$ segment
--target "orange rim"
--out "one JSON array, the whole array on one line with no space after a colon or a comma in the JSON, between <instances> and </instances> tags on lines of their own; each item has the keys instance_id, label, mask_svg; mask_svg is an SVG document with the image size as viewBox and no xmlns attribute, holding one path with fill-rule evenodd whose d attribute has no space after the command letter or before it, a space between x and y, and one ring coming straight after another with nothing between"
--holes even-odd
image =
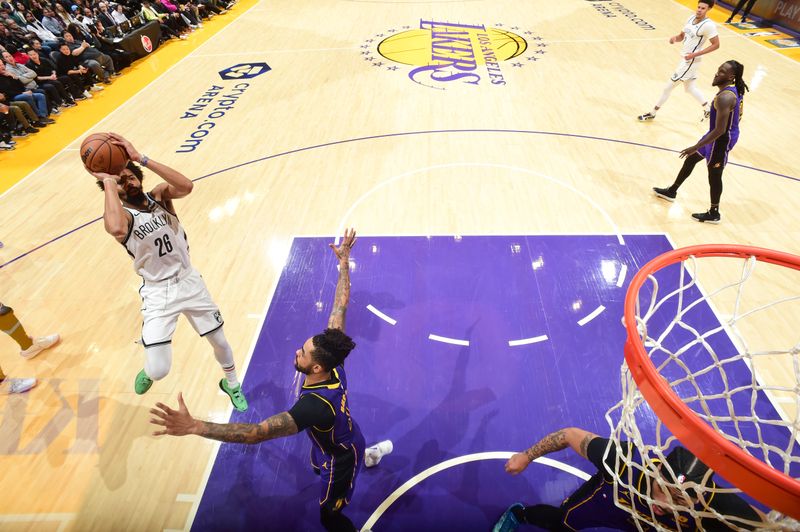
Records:
<instances>
[{"instance_id":1,"label":"orange rim","mask_svg":"<svg viewBox=\"0 0 800 532\"><path fill-rule=\"evenodd\" d=\"M624 310L624 319L628 334L625 346L625 359L642 395L659 418L683 445L729 482L757 500L773 509L800 520L800 482L748 454L738 446L722 437L709 425L695 414L672 390L666 381L661 377L647 354L639 336L636 320L636 304L639 292L650 274L672 264L681 262L690 257L724 257L745 259L754 256L760 261L800 270L800 256L758 247L733 245L701 245L677 249L663 254L648 262L633 278L626 294Z\"/></svg>"}]
</instances>

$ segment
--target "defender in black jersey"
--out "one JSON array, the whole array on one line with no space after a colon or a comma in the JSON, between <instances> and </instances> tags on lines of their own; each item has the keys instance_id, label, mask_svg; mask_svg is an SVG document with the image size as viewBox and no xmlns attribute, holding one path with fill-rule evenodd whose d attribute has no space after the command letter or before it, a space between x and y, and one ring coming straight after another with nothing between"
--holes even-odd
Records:
<instances>
[{"instance_id":1,"label":"defender in black jersey","mask_svg":"<svg viewBox=\"0 0 800 532\"><path fill-rule=\"evenodd\" d=\"M348 385L343 363L355 344L344 332L346 311L350 292L349 256L356 239L355 231L347 230L340 246L329 244L338 260L339 271L333 307L328 322L328 327L321 333L307 339L295 354L295 369L306 376L298 400L289 410L273 416L257 424L218 424L192 419L181 395L178 396L179 407L177 411L159 402L150 412L157 417L151 422L164 428L155 435L167 434L179 436L193 434L225 442L254 443L291 435L305 430L311 441L311 462L315 472L320 475L320 521L328 531L355 531L357 527L341 512L350 502L364 460L365 444L359 426L352 417L347 393Z\"/></svg>"},{"instance_id":2,"label":"defender in black jersey","mask_svg":"<svg viewBox=\"0 0 800 532\"><path fill-rule=\"evenodd\" d=\"M632 461L641 463L639 452L627 442L622 442L619 449L614 442L584 430L570 427L551 433L524 452L514 454L505 465L505 471L515 476L525 470L531 462L544 455L569 447L592 463L598 469L595 474L557 507L544 504L527 506L517 503L505 512L494 528L494 532L511 532L521 524L532 524L547 530L568 531L603 527L631 532L639 530L632 513L655 518L662 530L730 530L725 524L713 519L704 519L698 524L688 512L672 512L667 505L670 501L683 506L692 505L699 510L714 510L725 516L734 516L754 522L762 521L762 515L735 494L710 491L700 500L687 501L678 488L670 488L668 493L657 483L653 482L650 489L652 504L640 494L648 492L646 475L641 471L633 470L633 481L638 488L634 493L622 486L615 486L615 478L627 475L625 462L617 460L617 455L630 456ZM658 465L663 478L671 484L695 483L712 489L716 487L708 467L684 447L676 447L665 457L669 468ZM695 495L690 487L685 492ZM645 530L652 530L640 521ZM740 525L744 529L755 529L747 526Z\"/></svg>"}]
</instances>

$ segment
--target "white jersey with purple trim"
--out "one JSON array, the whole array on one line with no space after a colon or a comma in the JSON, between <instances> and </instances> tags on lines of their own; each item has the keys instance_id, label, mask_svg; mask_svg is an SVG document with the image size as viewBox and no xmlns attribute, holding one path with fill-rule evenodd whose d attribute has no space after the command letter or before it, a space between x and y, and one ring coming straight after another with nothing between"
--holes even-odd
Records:
<instances>
[{"instance_id":1,"label":"white jersey with purple trim","mask_svg":"<svg viewBox=\"0 0 800 532\"><path fill-rule=\"evenodd\" d=\"M707 40L719 35L715 23L707 17L696 23L694 14L686 22L682 30L684 37L682 51L682 57L690 53L696 52L702 49ZM698 61L702 58L698 57L694 59Z\"/></svg>"},{"instance_id":2,"label":"white jersey with purple trim","mask_svg":"<svg viewBox=\"0 0 800 532\"><path fill-rule=\"evenodd\" d=\"M165 205L154 200L150 194L145 194L148 202L147 207L141 210L124 207L132 216L127 235L122 243L134 261L134 270L146 281L155 282L176 276L183 277L184 274L192 269L189 253L189 248L186 234L175 213L168 211Z\"/></svg>"}]
</instances>

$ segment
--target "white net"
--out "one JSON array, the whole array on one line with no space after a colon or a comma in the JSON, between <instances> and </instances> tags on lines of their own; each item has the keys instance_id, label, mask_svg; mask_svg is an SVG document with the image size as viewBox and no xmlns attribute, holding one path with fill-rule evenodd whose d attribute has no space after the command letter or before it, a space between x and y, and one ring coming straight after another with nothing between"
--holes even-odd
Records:
<instances>
[{"instance_id":1,"label":"white net","mask_svg":"<svg viewBox=\"0 0 800 532\"><path fill-rule=\"evenodd\" d=\"M800 272L750 257L690 257L652 272L638 290L636 312L638 334L647 356L671 389L715 433L795 481L800 494L800 300ZM625 440L634 444L629 451L618 453L615 480L617 506L628 509L639 530L748 529L800 530L798 523L773 511L765 520L738 504L745 501L766 513L770 511L745 493L751 486L732 486L710 470L700 479L673 468L666 456L681 444L656 415L644 399L626 363L622 368L622 400L606 413L612 440L623 450Z\"/></svg>"}]
</instances>

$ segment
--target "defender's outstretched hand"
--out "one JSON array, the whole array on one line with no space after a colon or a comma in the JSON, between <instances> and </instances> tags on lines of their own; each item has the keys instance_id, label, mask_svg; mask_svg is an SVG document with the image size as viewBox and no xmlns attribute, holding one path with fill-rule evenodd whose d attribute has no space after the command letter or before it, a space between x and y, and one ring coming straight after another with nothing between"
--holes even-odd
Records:
<instances>
[{"instance_id":1,"label":"defender's outstretched hand","mask_svg":"<svg viewBox=\"0 0 800 532\"><path fill-rule=\"evenodd\" d=\"M354 229L346 229L341 243L338 247L334 243L329 244L339 261L347 260L349 258L349 254L356 241L356 233Z\"/></svg>"},{"instance_id":2,"label":"defender's outstretched hand","mask_svg":"<svg viewBox=\"0 0 800 532\"><path fill-rule=\"evenodd\" d=\"M191 416L185 403L181 392L178 393L178 402L179 408L177 411L160 402L156 403L156 408L149 410L155 417L150 419L150 423L164 427L164 430L153 432L155 436L165 435L181 436L195 433L196 425L196 420Z\"/></svg>"}]
</instances>

